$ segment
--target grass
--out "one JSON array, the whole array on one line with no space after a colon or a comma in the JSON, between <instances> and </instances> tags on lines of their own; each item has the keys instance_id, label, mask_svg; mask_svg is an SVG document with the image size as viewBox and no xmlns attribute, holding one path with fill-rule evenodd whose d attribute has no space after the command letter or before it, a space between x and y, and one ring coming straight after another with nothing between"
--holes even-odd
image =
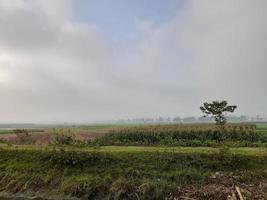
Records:
<instances>
[{"instance_id":1,"label":"grass","mask_svg":"<svg viewBox=\"0 0 267 200\"><path fill-rule=\"evenodd\" d=\"M267 134L267 123L258 123L257 125L256 123L257 130L258 132L262 132L263 134Z\"/></svg>"},{"instance_id":2,"label":"grass","mask_svg":"<svg viewBox=\"0 0 267 200\"><path fill-rule=\"evenodd\" d=\"M145 147L106 147L98 149L91 148L75 149L40 149L37 147L21 146L17 148L2 146L0 150L0 189L11 192L17 192L30 191L34 192L41 191L48 195L49 194L65 195L87 199L163 199L178 188L177 186L184 187L191 185L200 185L210 181L210 176L216 172L220 172L226 174L234 171L234 182L249 182L266 178L267 156L266 149L255 148L229 149L195 148L167 148ZM221 178L217 180L221 182Z\"/></svg>"},{"instance_id":3,"label":"grass","mask_svg":"<svg viewBox=\"0 0 267 200\"><path fill-rule=\"evenodd\" d=\"M257 130L258 129L266 129L267 131L267 123L256 123Z\"/></svg>"},{"instance_id":4,"label":"grass","mask_svg":"<svg viewBox=\"0 0 267 200\"><path fill-rule=\"evenodd\" d=\"M150 152L182 153L195 154L207 154L218 153L222 149L227 148L231 154L252 155L267 155L267 148L263 147L235 147L231 148L227 147L216 148L210 147L159 147L137 146L115 146L83 147L63 146L59 147L55 146L27 145L13 145L2 143L0 143L0 149L11 150L33 150L52 151L56 149L62 149L66 151L72 151L74 150L78 152L95 152L93 151L110 153L111 152L123 152L127 153Z\"/></svg>"},{"instance_id":5,"label":"grass","mask_svg":"<svg viewBox=\"0 0 267 200\"><path fill-rule=\"evenodd\" d=\"M53 125L41 126L40 124L40 127L32 129L26 129L29 133L48 132L52 133L54 128L55 129L65 132L78 133L89 133L100 134L100 135L114 129L121 128L125 127L125 125L111 125L105 124L107 125L77 125L73 126L57 125ZM0 134L7 134L14 133L14 130L16 129L10 128L6 128L8 129L3 128L1 129L0 130Z\"/></svg>"}]
</instances>

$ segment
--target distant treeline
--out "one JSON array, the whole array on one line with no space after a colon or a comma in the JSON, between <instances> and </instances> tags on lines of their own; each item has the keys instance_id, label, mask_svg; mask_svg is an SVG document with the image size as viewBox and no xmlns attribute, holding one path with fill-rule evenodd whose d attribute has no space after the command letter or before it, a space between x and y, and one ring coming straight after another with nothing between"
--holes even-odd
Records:
<instances>
[{"instance_id":1,"label":"distant treeline","mask_svg":"<svg viewBox=\"0 0 267 200\"><path fill-rule=\"evenodd\" d=\"M0 124L0 128L11 129L21 129L34 128L35 126L35 124L31 123L21 123L21 124L19 123L15 124L17 123L12 124L14 123L8 123L4 124Z\"/></svg>"},{"instance_id":2,"label":"distant treeline","mask_svg":"<svg viewBox=\"0 0 267 200\"><path fill-rule=\"evenodd\" d=\"M129 124L134 123L138 124L148 123L146 124L161 123L209 123L214 122L214 118L210 117L197 117L191 116L189 117L175 117L173 118L169 117L149 118L144 118L126 119L118 120L117 123L122 123ZM258 116L254 118L251 118L247 116L242 115L240 116L227 116L226 118L228 122L237 123L244 122L248 122L255 121L264 122L263 119Z\"/></svg>"}]
</instances>

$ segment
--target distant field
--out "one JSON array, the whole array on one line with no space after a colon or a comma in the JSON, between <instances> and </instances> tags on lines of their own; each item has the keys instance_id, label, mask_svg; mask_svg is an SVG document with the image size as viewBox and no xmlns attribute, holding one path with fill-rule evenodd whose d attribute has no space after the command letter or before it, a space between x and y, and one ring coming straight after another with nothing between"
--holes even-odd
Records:
<instances>
[{"instance_id":1,"label":"distant field","mask_svg":"<svg viewBox=\"0 0 267 200\"><path fill-rule=\"evenodd\" d=\"M257 123L256 125L257 129L263 130L267 130L267 123Z\"/></svg>"},{"instance_id":2,"label":"distant field","mask_svg":"<svg viewBox=\"0 0 267 200\"><path fill-rule=\"evenodd\" d=\"M267 123L258 123L256 124L257 130L257 132L260 132L264 134L265 135L267 135Z\"/></svg>"},{"instance_id":3,"label":"distant field","mask_svg":"<svg viewBox=\"0 0 267 200\"><path fill-rule=\"evenodd\" d=\"M10 134L14 133L14 130L16 129L12 128L10 128L4 129L6 128L1 128L0 130L0 134ZM28 133L38 133L43 132L46 130L42 129L24 129L28 131Z\"/></svg>"},{"instance_id":4,"label":"distant field","mask_svg":"<svg viewBox=\"0 0 267 200\"><path fill-rule=\"evenodd\" d=\"M180 126L180 129L191 129L189 130L196 129L207 129L214 128L214 124L164 124L160 125L154 124L155 125L147 124L93 124L91 125L35 125L34 128L26 128L26 129L29 133L42 132L52 132L53 130L54 129L61 130L65 133L69 132L74 133L86 133L98 135L101 135L110 131L118 130L127 128L142 127L153 127L157 128L164 129L164 127L168 128ZM8 134L13 133L14 128L0 128L0 134ZM257 123L256 126L258 130L262 130L267 131L267 123ZM229 126L235 125L233 124L229 124Z\"/></svg>"}]
</instances>

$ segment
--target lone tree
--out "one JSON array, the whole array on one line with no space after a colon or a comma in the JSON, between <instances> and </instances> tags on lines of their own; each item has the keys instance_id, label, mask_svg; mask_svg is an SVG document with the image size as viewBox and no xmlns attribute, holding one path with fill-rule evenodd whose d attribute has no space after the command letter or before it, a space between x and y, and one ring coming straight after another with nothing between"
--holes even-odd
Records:
<instances>
[{"instance_id":1,"label":"lone tree","mask_svg":"<svg viewBox=\"0 0 267 200\"><path fill-rule=\"evenodd\" d=\"M236 105L228 105L228 102L224 100L222 101L212 101L212 103L205 102L200 108L201 110L205 115L204 117L211 115L211 116L215 118L216 124L217 125L218 125L222 128L223 128L227 121L225 115L228 111L229 112L233 113L237 107Z\"/></svg>"}]
</instances>

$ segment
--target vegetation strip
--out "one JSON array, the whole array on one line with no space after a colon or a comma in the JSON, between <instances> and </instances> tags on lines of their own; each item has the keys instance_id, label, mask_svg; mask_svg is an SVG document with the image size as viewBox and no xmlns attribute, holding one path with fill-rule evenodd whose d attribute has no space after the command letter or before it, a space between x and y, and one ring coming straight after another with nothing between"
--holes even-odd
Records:
<instances>
[{"instance_id":1,"label":"vegetation strip","mask_svg":"<svg viewBox=\"0 0 267 200\"><path fill-rule=\"evenodd\" d=\"M146 147L106 147L98 149L88 148L76 149L66 148L67 151L62 148L50 149L26 148L20 147L16 148L4 146L0 151L0 191L5 191L15 193L21 192L44 193L48 195L55 195L70 196L85 199L161 199L173 197L178 187L186 187L190 185L198 186L212 182L220 182L223 180L230 184L242 182L243 183L250 183L261 180L266 180L267 157L266 150L258 148L256 150L248 148L240 149L234 149L222 148L217 150L210 148L174 148L173 153L169 147L167 152L164 148ZM248 152L254 152L249 155Z\"/></svg>"},{"instance_id":2,"label":"vegetation strip","mask_svg":"<svg viewBox=\"0 0 267 200\"><path fill-rule=\"evenodd\" d=\"M232 148L224 147L220 148L206 147L155 147L133 146L113 146L91 147L80 147L63 146L59 147L51 146L24 145L14 145L0 144L0 149L11 150L39 150L48 151L59 150L61 149L67 151L74 151L72 150L78 151L89 152L94 151L99 152L97 151L112 152L166 152L173 153L171 152L184 153L217 153L221 150L227 149L230 152L234 154L238 154L261 155L267 155L267 148L265 147L242 147Z\"/></svg>"}]
</instances>

